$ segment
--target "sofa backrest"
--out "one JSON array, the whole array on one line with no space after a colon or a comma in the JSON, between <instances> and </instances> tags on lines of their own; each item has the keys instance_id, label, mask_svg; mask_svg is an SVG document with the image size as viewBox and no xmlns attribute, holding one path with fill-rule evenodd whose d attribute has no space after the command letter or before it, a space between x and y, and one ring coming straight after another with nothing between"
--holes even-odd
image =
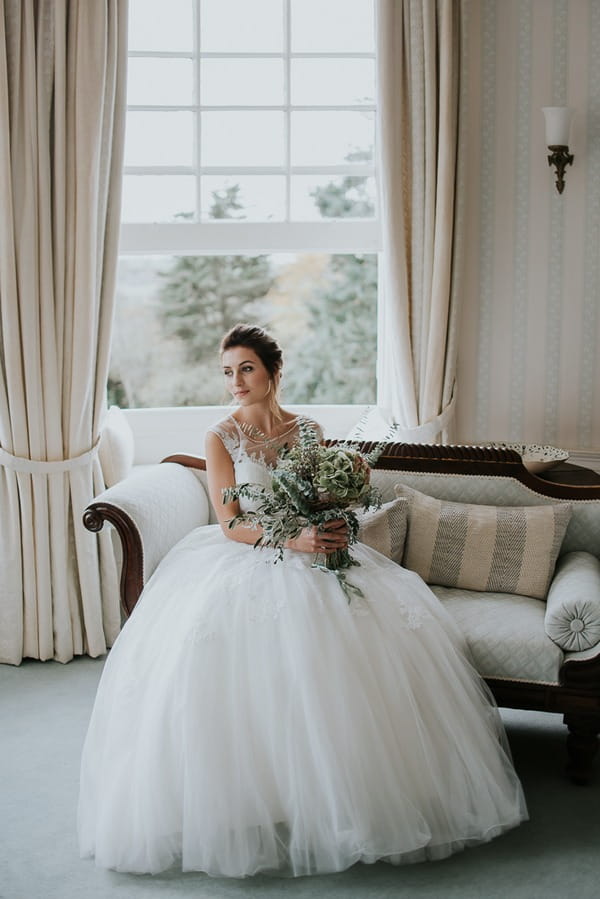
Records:
<instances>
[{"instance_id":1,"label":"sofa backrest","mask_svg":"<svg viewBox=\"0 0 600 899\"><path fill-rule=\"evenodd\" d=\"M453 446L389 444L380 457L373 479L382 492L384 500L394 496L394 484L401 482L439 499L488 505L516 506L567 503L572 506L572 515L560 553L581 549L600 557L600 487L575 487L551 482L532 474L525 468L519 455L513 450L466 446Z\"/></svg>"},{"instance_id":2,"label":"sofa backrest","mask_svg":"<svg viewBox=\"0 0 600 899\"><path fill-rule=\"evenodd\" d=\"M572 515L560 553L583 550L600 557L600 487L573 487L552 483L529 473L523 465L520 457L515 451L466 446L442 446L399 444L388 444L372 475L373 484L380 489L383 501L394 499L394 484L401 483L437 498L455 502L510 506L568 503L572 506ZM196 473L206 488L206 472L197 469ZM372 443L361 444L365 450L372 448ZM215 522L216 518L211 507L211 521Z\"/></svg>"}]
</instances>

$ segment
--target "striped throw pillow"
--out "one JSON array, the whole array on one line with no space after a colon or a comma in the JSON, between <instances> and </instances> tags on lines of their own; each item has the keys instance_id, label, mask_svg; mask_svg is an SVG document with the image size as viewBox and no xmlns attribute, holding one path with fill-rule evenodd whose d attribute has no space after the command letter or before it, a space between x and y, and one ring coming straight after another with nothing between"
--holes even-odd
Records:
<instances>
[{"instance_id":1,"label":"striped throw pillow","mask_svg":"<svg viewBox=\"0 0 600 899\"><path fill-rule=\"evenodd\" d=\"M358 514L360 525L357 539L399 564L402 562L407 527L408 501L404 498L391 501L383 504L379 509Z\"/></svg>"},{"instance_id":2,"label":"striped throw pillow","mask_svg":"<svg viewBox=\"0 0 600 899\"><path fill-rule=\"evenodd\" d=\"M512 593L545 599L572 510L569 504L517 507L464 504L436 499L399 483L395 488L396 495L409 500L408 527L403 564L407 568L415 571L429 584L483 591Z\"/></svg>"}]
</instances>

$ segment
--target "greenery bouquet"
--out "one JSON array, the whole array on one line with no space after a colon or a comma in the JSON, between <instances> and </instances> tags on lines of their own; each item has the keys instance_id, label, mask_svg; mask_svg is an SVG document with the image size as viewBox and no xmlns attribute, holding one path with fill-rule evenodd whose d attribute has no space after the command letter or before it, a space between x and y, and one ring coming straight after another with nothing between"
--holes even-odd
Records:
<instances>
[{"instance_id":1,"label":"greenery bouquet","mask_svg":"<svg viewBox=\"0 0 600 899\"><path fill-rule=\"evenodd\" d=\"M378 446L369 454L362 453L350 444L344 443L329 447L320 444L314 427L300 420L298 441L290 447L283 447L272 470L270 487L245 482L223 490L224 502L247 498L255 505L254 510L240 513L228 522L230 529L241 523L249 527L260 525L262 532L254 547L275 547L278 551L275 561L282 559L285 542L298 536L303 528L313 526L321 528L330 520L344 520L348 535L348 547L331 553L317 554L313 566L323 570L333 571L349 599L353 593L361 596L361 591L347 581L343 570L359 563L352 557L349 547L356 542L359 526L359 521L355 510L361 507L365 510L379 507L381 502L378 492L370 483L370 472L381 450Z\"/></svg>"}]
</instances>

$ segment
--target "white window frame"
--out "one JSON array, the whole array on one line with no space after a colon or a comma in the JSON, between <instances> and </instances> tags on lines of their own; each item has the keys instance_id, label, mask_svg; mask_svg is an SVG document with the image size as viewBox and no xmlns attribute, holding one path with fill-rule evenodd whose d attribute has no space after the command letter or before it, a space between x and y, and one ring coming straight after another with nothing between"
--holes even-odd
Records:
<instances>
[{"instance_id":1,"label":"white window frame","mask_svg":"<svg viewBox=\"0 0 600 899\"><path fill-rule=\"evenodd\" d=\"M375 112L375 103L350 106L292 106L290 91L291 59L375 58L375 53L324 53L320 52L292 53L290 17L291 0L284 0L284 45L282 53L197 53L200 42L200 0L193 0L195 28L195 50L190 52L130 51L129 57L181 58L193 60L196 103L179 106L128 106L130 111L191 111L195 116L196 130L203 111L281 111L285 117L285 165L278 167L241 167L229 168L201 166L199 140L196 132L194 161L191 167L125 166L124 175L166 175L273 174L286 176L286 208L289 213L291 175L324 175L336 178L348 175L374 177L375 163L367 165L305 166L292 166L290 156L290 121L292 111L346 111ZM376 253L381 247L379 220L375 219L328 219L308 221L248 222L241 220L153 223L122 223L119 252L123 255L141 254L150 255L205 255L295 252ZM201 105L198 100L200 60L214 58L283 58L284 66L284 104L277 106L227 106ZM200 178L197 178L196 208L200 209Z\"/></svg>"}]
</instances>

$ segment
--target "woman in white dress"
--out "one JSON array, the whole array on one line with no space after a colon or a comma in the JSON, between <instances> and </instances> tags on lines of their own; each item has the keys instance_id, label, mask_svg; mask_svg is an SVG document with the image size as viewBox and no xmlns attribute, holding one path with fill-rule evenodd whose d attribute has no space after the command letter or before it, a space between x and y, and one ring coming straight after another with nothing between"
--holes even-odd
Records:
<instances>
[{"instance_id":1,"label":"woman in white dress","mask_svg":"<svg viewBox=\"0 0 600 899\"><path fill-rule=\"evenodd\" d=\"M170 551L155 572L106 660L83 752L78 820L81 853L102 866L122 871L156 873L175 864L216 876L242 877L262 871L295 875L340 871L359 861L400 863L442 858L467 846L490 840L528 817L522 791L513 767L500 718L487 689L465 656L461 637L433 594L419 577L360 543L352 548L360 567L352 568L352 580L364 597L350 604L334 574L311 567L316 552L331 552L347 544L343 522L333 522L325 533L307 529L286 545L284 561L273 564L274 550L253 548L258 531L226 524L239 510L238 503L222 504L222 488L248 481L267 485L278 450L297 436L299 419L280 407L277 399L282 360L280 348L262 329L240 324L225 336L221 349L224 378L238 408L207 434L206 453L210 496L221 524L196 529Z\"/></svg>"}]
</instances>

